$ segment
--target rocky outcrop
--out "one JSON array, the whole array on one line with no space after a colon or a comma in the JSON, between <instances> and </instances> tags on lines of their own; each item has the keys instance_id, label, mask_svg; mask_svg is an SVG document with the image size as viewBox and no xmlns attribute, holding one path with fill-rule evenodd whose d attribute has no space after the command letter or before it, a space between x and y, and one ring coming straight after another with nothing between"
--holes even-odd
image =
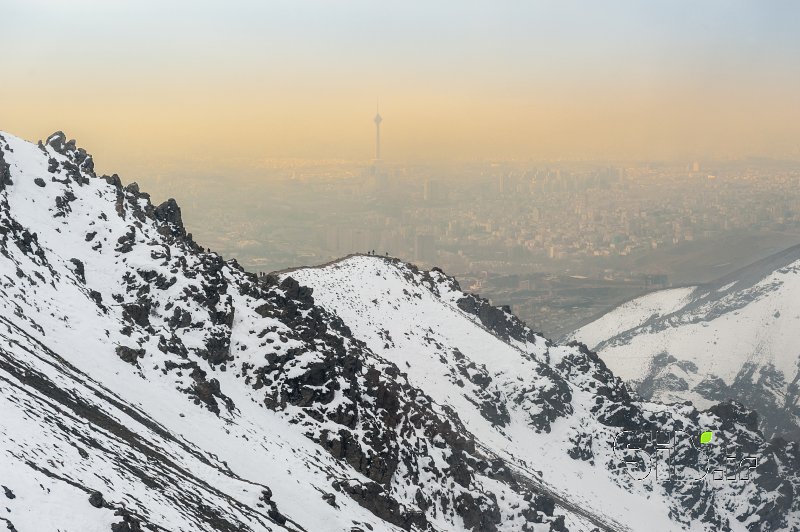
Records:
<instances>
[{"instance_id":1,"label":"rocky outcrop","mask_svg":"<svg viewBox=\"0 0 800 532\"><path fill-rule=\"evenodd\" d=\"M5 161L4 152L8 147L3 148L4 139L0 135L0 191L4 190L8 186L13 185L13 182L11 178L10 168L9 164Z\"/></svg>"}]
</instances>

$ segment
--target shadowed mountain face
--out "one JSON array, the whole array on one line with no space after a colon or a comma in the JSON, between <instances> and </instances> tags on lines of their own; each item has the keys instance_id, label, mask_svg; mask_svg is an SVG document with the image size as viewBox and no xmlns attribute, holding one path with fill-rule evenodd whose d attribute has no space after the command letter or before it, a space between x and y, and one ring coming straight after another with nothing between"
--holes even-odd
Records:
<instances>
[{"instance_id":1,"label":"shadowed mountain face","mask_svg":"<svg viewBox=\"0 0 800 532\"><path fill-rule=\"evenodd\" d=\"M765 435L800 439L800 404L798 400L798 380L800 376L800 246L794 246L706 285L661 291L628 302L575 332L572 337L596 350L615 373L631 383L643 397L660 401L692 401L702 408L721 400L734 399L756 410L760 417L759 424Z\"/></svg>"},{"instance_id":2,"label":"shadowed mountain face","mask_svg":"<svg viewBox=\"0 0 800 532\"><path fill-rule=\"evenodd\" d=\"M95 176L91 156L59 132L37 146L0 133L0 486L0 519L10 531L75 530L85 531L442 530L489 531L691 529L761 530L798 527L798 450L796 444L765 441L755 426L753 414L732 402L705 409L636 401L596 355L579 345L557 346L534 333L511 314L461 290L455 280L436 270L427 272L396 260L363 256L259 279L197 245L183 227L180 208L172 200L157 206L134 183L124 187L117 176ZM656 458L662 434L676 434L670 455L672 475L659 474ZM695 440L702 431L713 431L715 441L703 447Z\"/></svg>"}]
</instances>

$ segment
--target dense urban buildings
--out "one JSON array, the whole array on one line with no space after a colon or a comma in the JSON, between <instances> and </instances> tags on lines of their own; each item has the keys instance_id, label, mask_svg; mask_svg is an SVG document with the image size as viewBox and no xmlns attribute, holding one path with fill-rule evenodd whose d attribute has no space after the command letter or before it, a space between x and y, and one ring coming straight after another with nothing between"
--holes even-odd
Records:
<instances>
[{"instance_id":1,"label":"dense urban buildings","mask_svg":"<svg viewBox=\"0 0 800 532\"><path fill-rule=\"evenodd\" d=\"M456 276L465 288L490 296L497 304L508 304L529 323L555 336L612 304L658 287L706 281L762 256L800 241L800 164L761 159L746 160L670 163L612 162L477 162L454 164L393 164L383 161L362 163L342 161L276 163L254 170L253 175L203 181L203 187L176 189L173 194L189 206L185 213L200 241L228 256L235 256L251 271L270 271L302 264L321 263L349 253L372 252L400 257L429 267L435 265Z\"/></svg>"}]
</instances>

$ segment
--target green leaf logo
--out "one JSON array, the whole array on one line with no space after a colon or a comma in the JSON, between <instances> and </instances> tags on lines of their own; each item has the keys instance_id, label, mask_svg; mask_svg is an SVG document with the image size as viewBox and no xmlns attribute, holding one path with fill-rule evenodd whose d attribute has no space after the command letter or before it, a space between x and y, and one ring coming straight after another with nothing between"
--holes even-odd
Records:
<instances>
[{"instance_id":1,"label":"green leaf logo","mask_svg":"<svg viewBox=\"0 0 800 532\"><path fill-rule=\"evenodd\" d=\"M703 444L707 444L711 442L713 437L713 433L710 431L704 431L700 436L700 443Z\"/></svg>"}]
</instances>

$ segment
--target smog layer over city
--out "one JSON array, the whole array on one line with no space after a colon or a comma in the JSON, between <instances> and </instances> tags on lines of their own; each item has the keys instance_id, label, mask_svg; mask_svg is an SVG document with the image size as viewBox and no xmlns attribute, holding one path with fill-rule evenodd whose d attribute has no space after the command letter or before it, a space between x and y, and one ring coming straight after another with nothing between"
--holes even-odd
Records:
<instances>
[{"instance_id":1,"label":"smog layer over city","mask_svg":"<svg viewBox=\"0 0 800 532\"><path fill-rule=\"evenodd\" d=\"M156 198L176 197L198 241L258 273L327 261L349 253L375 251L443 269L497 304L507 304L533 327L556 337L620 302L653 289L706 282L800 241L800 74L795 53L799 39L784 9L764 10L746 2L728 10L722 2L645 6L634 2L597 6L583 3L429 6L424 13L399 3L390 7L354 2L334 8L321 4L294 10L284 4L244 3L250 18L219 11L217 4L198 2L189 10L155 3L136 8L84 1L87 13L44 1L15 7L0 40L16 52L5 61L2 91L6 128L36 137L69 122L72 135L92 147L98 166L138 182ZM22 46L14 17L41 14L33 42ZM69 62L52 51L69 38ZM123 28L103 23L122 15L132 18ZM375 116L382 116L379 154ZM154 32L153 40L139 41L140 32ZM47 79L61 79L56 91ZM112 42L113 53L97 43Z\"/></svg>"}]
</instances>

